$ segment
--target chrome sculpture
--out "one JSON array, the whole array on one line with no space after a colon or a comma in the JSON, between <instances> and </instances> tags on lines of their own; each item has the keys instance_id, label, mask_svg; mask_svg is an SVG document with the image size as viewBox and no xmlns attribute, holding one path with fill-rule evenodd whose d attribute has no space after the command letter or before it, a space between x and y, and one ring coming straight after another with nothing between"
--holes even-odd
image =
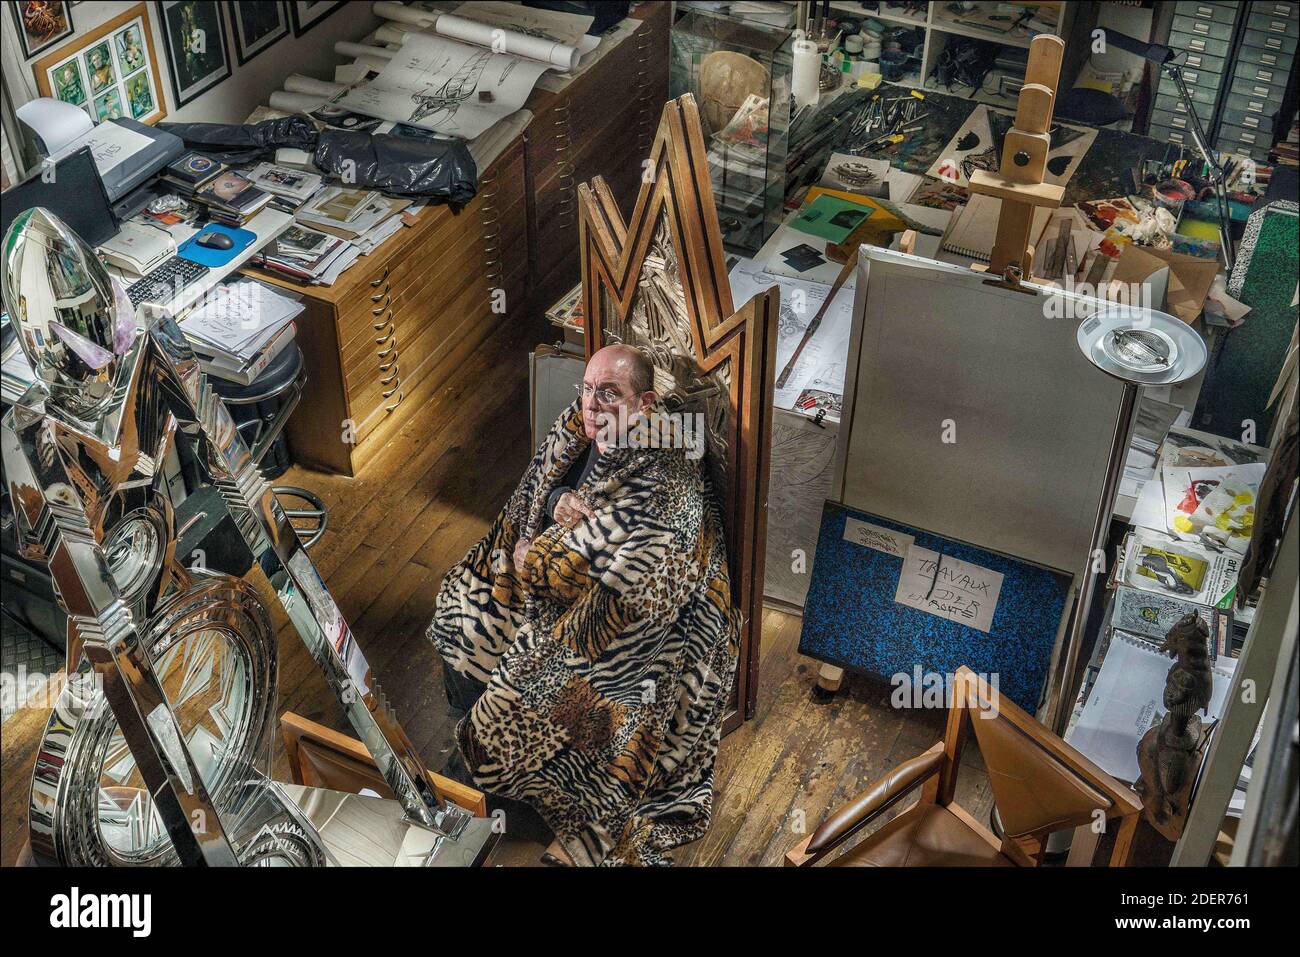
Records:
<instances>
[{"instance_id":1,"label":"chrome sculpture","mask_svg":"<svg viewBox=\"0 0 1300 957\"><path fill-rule=\"evenodd\" d=\"M68 620L67 683L47 725L34 772L30 812L32 850L38 858L64 865L317 865L338 862L301 804L303 789L278 785L269 776L276 709L277 654L272 616L277 604L312 654L401 805L395 816L427 836L417 843L432 864L443 849L453 860L478 860L492 839L490 826L435 795L420 759L387 705L347 624L172 317L138 313L86 244L46 209L21 212L3 239L3 299L37 379L0 423L5 472L24 555L48 563ZM215 491L206 502L228 529L219 569L209 568L204 547L178 556L177 543L205 512L177 528L177 494L166 478L178 469L198 487Z\"/></svg>"}]
</instances>

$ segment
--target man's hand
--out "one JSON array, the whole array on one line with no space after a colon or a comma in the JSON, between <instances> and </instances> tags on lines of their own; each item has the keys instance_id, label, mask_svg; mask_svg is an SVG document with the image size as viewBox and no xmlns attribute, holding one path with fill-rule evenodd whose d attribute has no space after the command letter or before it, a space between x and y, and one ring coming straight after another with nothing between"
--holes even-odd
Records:
<instances>
[{"instance_id":1,"label":"man's hand","mask_svg":"<svg viewBox=\"0 0 1300 957\"><path fill-rule=\"evenodd\" d=\"M517 543L514 549L512 558L515 570L519 574L523 574L526 554L531 544L529 540L520 539Z\"/></svg>"},{"instance_id":2,"label":"man's hand","mask_svg":"<svg viewBox=\"0 0 1300 957\"><path fill-rule=\"evenodd\" d=\"M553 511L553 517L557 523L567 528L571 529L586 518L592 517L595 513L586 503L573 492L565 492L560 497Z\"/></svg>"}]
</instances>

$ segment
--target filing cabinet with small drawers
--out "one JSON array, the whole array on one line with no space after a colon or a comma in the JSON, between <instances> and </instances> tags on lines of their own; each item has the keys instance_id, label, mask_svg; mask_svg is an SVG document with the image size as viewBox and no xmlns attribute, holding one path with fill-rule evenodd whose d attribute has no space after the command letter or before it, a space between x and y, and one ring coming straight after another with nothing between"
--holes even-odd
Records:
<instances>
[{"instance_id":1,"label":"filing cabinet with small drawers","mask_svg":"<svg viewBox=\"0 0 1300 957\"><path fill-rule=\"evenodd\" d=\"M1177 0L1167 43L1180 56L1185 84L1211 148L1264 160L1275 137L1275 125L1290 118L1276 116L1282 107L1300 33L1300 0L1265 0L1247 3ZM1172 77L1162 74L1155 98L1148 131L1150 136L1193 148L1192 119Z\"/></svg>"}]
</instances>

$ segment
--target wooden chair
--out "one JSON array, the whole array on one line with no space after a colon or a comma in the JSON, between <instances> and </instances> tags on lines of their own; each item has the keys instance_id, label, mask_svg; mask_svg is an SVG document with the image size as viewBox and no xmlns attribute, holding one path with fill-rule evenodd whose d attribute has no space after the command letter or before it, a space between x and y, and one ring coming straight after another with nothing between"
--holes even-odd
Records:
<instances>
[{"instance_id":1,"label":"wooden chair","mask_svg":"<svg viewBox=\"0 0 1300 957\"><path fill-rule=\"evenodd\" d=\"M1109 829L1118 818L1118 831L1109 866L1125 866L1143 806L1134 794L1007 699L1002 698L965 666L956 673L944 740L895 768L821 823L808 838L786 854L786 866L808 866L822 859L918 787L922 787L919 801L832 861L831 866L1036 866L1041 863L1049 834L1077 826L1076 843L1088 853L1071 853L1069 864L1088 864L1095 841L1078 838L1094 834L1094 826L1104 818ZM972 727L989 775L1004 834L1001 841L954 801L956 777L965 740Z\"/></svg>"},{"instance_id":2,"label":"wooden chair","mask_svg":"<svg viewBox=\"0 0 1300 957\"><path fill-rule=\"evenodd\" d=\"M719 500L727 545L732 605L741 620L733 710L724 722L724 732L753 716L757 692L766 542L767 487L771 446L771 416L780 298L777 286L734 308L699 112L693 97L687 93L665 104L630 220L624 221L610 186L599 176L578 187L582 296L587 356L616 341L640 347L654 365L656 389L667 411L700 415L705 424L706 460Z\"/></svg>"},{"instance_id":3,"label":"wooden chair","mask_svg":"<svg viewBox=\"0 0 1300 957\"><path fill-rule=\"evenodd\" d=\"M395 798L366 747L359 741L291 712L285 712L281 718L281 731L288 758L292 780L296 784L358 794L365 787L385 798ZM427 770L428 778L438 796L480 817L489 816L484 794L473 788Z\"/></svg>"}]
</instances>

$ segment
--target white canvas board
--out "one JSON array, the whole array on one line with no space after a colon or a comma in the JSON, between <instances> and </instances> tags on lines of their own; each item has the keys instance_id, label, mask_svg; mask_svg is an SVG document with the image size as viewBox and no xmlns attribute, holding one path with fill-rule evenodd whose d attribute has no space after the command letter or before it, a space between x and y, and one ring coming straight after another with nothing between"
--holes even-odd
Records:
<instances>
[{"instance_id":1,"label":"white canvas board","mask_svg":"<svg viewBox=\"0 0 1300 957\"><path fill-rule=\"evenodd\" d=\"M1032 294L988 285L984 274L888 250L861 247L841 430L837 491L845 505L1067 573L1077 573L1086 560L1123 386L1088 363L1074 341L1079 318L1049 318L1043 288L1030 286ZM1095 300L1069 296L1069 311L1084 313L1103 306Z\"/></svg>"}]
</instances>

